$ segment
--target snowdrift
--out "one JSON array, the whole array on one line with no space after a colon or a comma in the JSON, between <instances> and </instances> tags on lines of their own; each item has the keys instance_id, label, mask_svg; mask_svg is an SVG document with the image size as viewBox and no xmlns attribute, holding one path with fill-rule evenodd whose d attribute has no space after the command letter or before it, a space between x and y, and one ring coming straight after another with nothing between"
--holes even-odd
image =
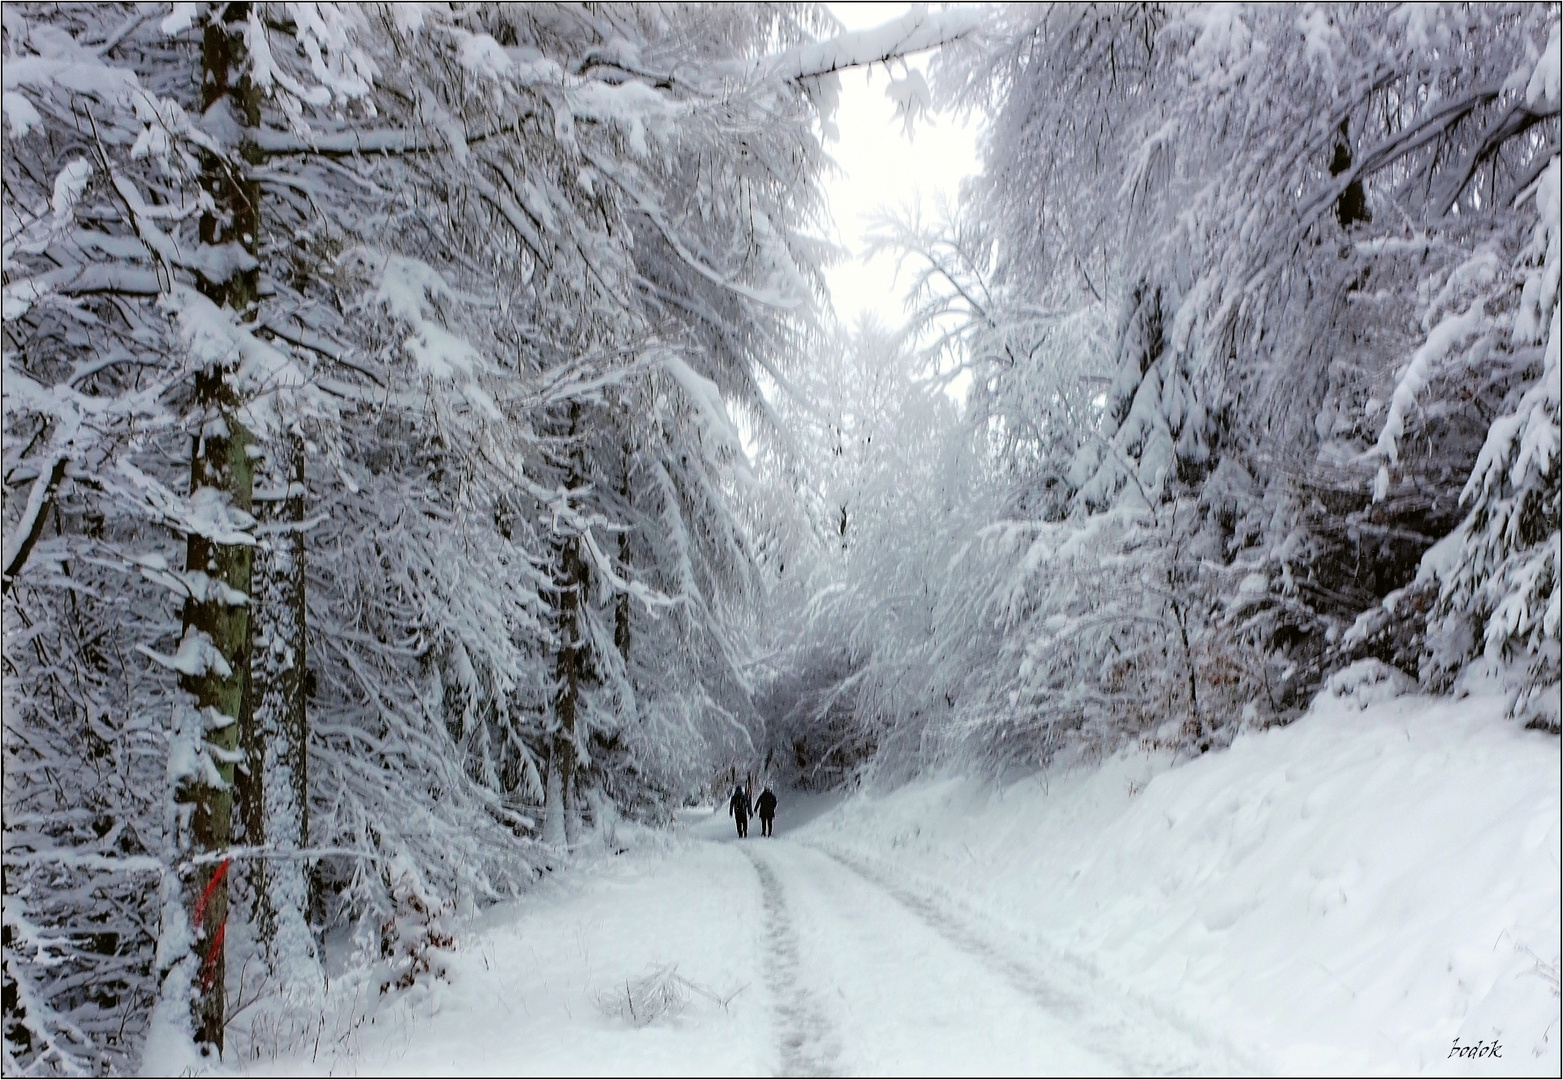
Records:
<instances>
[{"instance_id":1,"label":"snowdrift","mask_svg":"<svg viewBox=\"0 0 1563 1080\"><path fill-rule=\"evenodd\" d=\"M1024 948L1069 959L1196 1029L1216 1035L1268 1070L1304 1074L1417 1073L1493 1075L1559 1074L1559 740L1506 723L1501 698L1371 700L1322 696L1306 716L1289 727L1241 735L1227 751L1176 764L1166 753L1141 749L1000 785L958 778L923 781L887 793L866 789L797 835L945 900Z\"/></svg>"}]
</instances>

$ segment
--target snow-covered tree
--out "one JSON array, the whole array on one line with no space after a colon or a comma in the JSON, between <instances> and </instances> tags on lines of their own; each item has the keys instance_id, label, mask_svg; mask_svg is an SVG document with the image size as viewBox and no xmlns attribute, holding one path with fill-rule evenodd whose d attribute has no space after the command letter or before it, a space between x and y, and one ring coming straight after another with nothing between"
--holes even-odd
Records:
<instances>
[{"instance_id":1,"label":"snow-covered tree","mask_svg":"<svg viewBox=\"0 0 1563 1080\"><path fill-rule=\"evenodd\" d=\"M1534 195L1539 217L1530 241L1516 259L1516 275L1523 283L1512 326L1495 328L1510 335L1508 364L1523 369L1541 368L1539 379L1513 387L1508 398L1515 403L1492 422L1479 457L1460 495L1460 503L1472 506L1468 517L1423 558L1424 577L1437 581L1439 596L1429 620L1427 656L1433 664L1448 669L1470 658L1477 650L1500 671L1510 666L1519 668L1513 710L1531 725L1557 732L1559 723L1560 550L1559 447L1560 443L1559 306L1559 163L1556 154L1536 185ZM1530 88L1534 98L1557 100L1557 56L1552 47L1552 69L1540 69Z\"/></svg>"},{"instance_id":2,"label":"snow-covered tree","mask_svg":"<svg viewBox=\"0 0 1563 1080\"><path fill-rule=\"evenodd\" d=\"M1489 422L1494 435L1483 460L1504 460L1525 386L1542 403L1548 396L1535 297L1547 295L1534 196L1556 151L1555 6L1272 9L1219 4L1182 9L1053 7L1005 9L988 22L984 47L941 53L938 84L957 104L989 111L984 173L969 190L963 233L991 237L986 278L1011 306L1050 312L1060 326L1106 300L1116 309L1117 356L1093 373L1111 380L1065 474L1074 517L1146 506L1177 530L1168 542L1194 560L1173 575L1181 609L1202 612L1211 686L1270 715L1289 716L1330 668L1368 651L1438 683L1424 632L1428 591L1394 592L1412 583L1421 554L1461 522L1460 493L1470 475L1500 475L1477 462ZM1493 623L1497 647L1544 658L1549 574L1526 575L1525 619ZM1470 637L1450 622L1438 640L1443 670L1469 656ZM1507 533L1529 567L1545 566L1547 537L1535 531ZM1545 451L1520 467L1511 483L1535 485L1538 507L1548 495ZM1443 590L1444 607L1474 604L1475 583ZM1523 301L1527 330L1511 331ZM1047 415L1032 402L1013 411Z\"/></svg>"}]
</instances>

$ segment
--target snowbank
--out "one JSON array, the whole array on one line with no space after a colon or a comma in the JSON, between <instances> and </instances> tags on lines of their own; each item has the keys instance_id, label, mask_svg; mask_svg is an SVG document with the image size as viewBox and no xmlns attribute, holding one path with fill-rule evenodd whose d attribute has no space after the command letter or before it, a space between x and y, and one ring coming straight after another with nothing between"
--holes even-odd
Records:
<instances>
[{"instance_id":1,"label":"snowbank","mask_svg":"<svg viewBox=\"0 0 1563 1080\"><path fill-rule=\"evenodd\" d=\"M1559 742L1504 722L1501 700L1403 698L1372 703L1330 698L1290 727L1243 735L1226 751L1174 766L1163 753L1126 752L1100 764L1038 775L1002 788L959 778L920 782L889 793L861 793L798 835L941 899L1027 949L1064 956L1198 1029L1217 1034L1266 1068L1285 1073L1559 1074ZM1450 1057L1455 1047L1493 1049L1502 1057Z\"/></svg>"}]
</instances>

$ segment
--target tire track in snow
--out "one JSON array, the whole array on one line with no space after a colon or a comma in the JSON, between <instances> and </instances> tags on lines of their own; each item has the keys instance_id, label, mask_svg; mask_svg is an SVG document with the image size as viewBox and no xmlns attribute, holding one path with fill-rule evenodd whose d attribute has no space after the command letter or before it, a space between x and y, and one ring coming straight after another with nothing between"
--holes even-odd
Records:
<instances>
[{"instance_id":1,"label":"tire track in snow","mask_svg":"<svg viewBox=\"0 0 1563 1080\"><path fill-rule=\"evenodd\" d=\"M1260 1075L1266 1071L1231 1047L1198 1031L1194 1026L1137 997L1110 986L1076 959L1049 950L1050 967L1069 967L1072 971L1051 971L1016 957L1016 943L980 931L951 904L907 888L872 863L836 848L810 843L813 848L883 891L943 939L986 965L1053 1015L1067 1021L1097 1052L1121 1064L1128 1075L1204 1075L1215 1074Z\"/></svg>"},{"instance_id":2,"label":"tire track in snow","mask_svg":"<svg viewBox=\"0 0 1563 1080\"><path fill-rule=\"evenodd\" d=\"M814 1000L799 982L800 961L797 936L780 881L766 860L744 846L743 853L753 865L760 879L766 927L768 981L777 1003L779 1043L783 1076L838 1076L836 1060L839 1053L839 1044L832 1026Z\"/></svg>"}]
</instances>

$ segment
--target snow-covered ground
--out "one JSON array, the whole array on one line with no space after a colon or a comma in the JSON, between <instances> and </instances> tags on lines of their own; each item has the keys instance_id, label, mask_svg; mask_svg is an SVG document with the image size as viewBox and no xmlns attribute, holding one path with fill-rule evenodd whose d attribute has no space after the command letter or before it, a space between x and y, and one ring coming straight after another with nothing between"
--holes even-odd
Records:
<instances>
[{"instance_id":1,"label":"snow-covered ground","mask_svg":"<svg viewBox=\"0 0 1563 1080\"><path fill-rule=\"evenodd\" d=\"M1326 699L1292 727L1241 736L1230 749L1173 768L1164 756L1129 752L1100 765L1035 776L1001 790L960 780L920 783L881 798L859 797L806 833L807 840L861 861L876 877L928 896L1030 955L1069 965L1128 992L1188 1030L1219 1034L1260 1070L1288 1073L1559 1074L1559 741L1506 723L1499 699L1469 698L1460 702L1409 697L1368 705ZM1502 1059L1449 1057L1451 1049L1497 1039Z\"/></svg>"},{"instance_id":2,"label":"snow-covered ground","mask_svg":"<svg viewBox=\"0 0 1563 1080\"><path fill-rule=\"evenodd\" d=\"M448 981L367 1007L342 995L318 1042L259 1060L257 1072L301 1074L736 1074L1425 1073L1555 1075L1559 1072L1559 742L1502 721L1500 701L1405 698L1370 704L1328 699L1292 727L1241 736L1229 750L1177 765L1158 752L1134 752L997 786L952 777L838 800L784 798L777 838L736 841L724 815L692 814L676 836L643 835L622 855L600 851L526 900L494 909L464 928ZM682 1007L647 1024L626 1008L657 970ZM1450 1057L1451 1048L1496 1042L1502 1057Z\"/></svg>"}]
</instances>

